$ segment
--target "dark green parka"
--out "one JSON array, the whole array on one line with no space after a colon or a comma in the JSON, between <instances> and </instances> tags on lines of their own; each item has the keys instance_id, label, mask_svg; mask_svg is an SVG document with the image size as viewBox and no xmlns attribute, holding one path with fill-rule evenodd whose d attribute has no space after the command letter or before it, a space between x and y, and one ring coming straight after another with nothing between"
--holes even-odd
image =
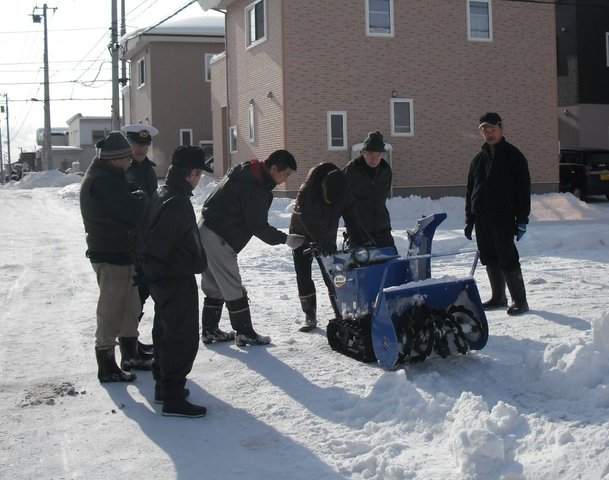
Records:
<instances>
[{"instance_id":1,"label":"dark green parka","mask_svg":"<svg viewBox=\"0 0 609 480\"><path fill-rule=\"evenodd\" d=\"M376 168L370 168L361 155L346 165L344 169L351 192L355 200L364 230L372 237L379 246L393 246L393 239L391 235L391 224L389 212L386 206L386 201L390 193L392 181L392 169L383 158Z\"/></svg>"}]
</instances>

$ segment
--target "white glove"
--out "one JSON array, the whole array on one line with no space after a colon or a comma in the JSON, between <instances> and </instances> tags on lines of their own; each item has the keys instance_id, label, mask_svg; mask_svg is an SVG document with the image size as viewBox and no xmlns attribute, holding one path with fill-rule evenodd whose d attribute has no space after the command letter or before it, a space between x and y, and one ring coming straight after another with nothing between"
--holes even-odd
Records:
<instances>
[{"instance_id":1,"label":"white glove","mask_svg":"<svg viewBox=\"0 0 609 480\"><path fill-rule=\"evenodd\" d=\"M292 249L295 249L303 245L305 241L305 237L301 235L295 234L288 234L286 239L285 244Z\"/></svg>"}]
</instances>

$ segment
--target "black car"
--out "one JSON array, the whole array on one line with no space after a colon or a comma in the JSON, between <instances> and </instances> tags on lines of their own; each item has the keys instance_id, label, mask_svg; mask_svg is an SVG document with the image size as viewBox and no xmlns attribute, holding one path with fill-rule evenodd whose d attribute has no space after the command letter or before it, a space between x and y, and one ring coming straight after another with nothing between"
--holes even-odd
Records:
<instances>
[{"instance_id":1,"label":"black car","mask_svg":"<svg viewBox=\"0 0 609 480\"><path fill-rule=\"evenodd\" d=\"M559 192L570 192L580 199L584 201L590 196L603 195L609 199L609 150L599 149L563 149L560 151L559 172L560 183L559 186Z\"/></svg>"}]
</instances>

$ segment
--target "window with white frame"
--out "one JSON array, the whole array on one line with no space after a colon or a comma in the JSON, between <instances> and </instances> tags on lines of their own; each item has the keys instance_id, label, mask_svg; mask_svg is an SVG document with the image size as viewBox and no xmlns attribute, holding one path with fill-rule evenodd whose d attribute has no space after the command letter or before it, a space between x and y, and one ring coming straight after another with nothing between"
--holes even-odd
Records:
<instances>
[{"instance_id":1,"label":"window with white frame","mask_svg":"<svg viewBox=\"0 0 609 480\"><path fill-rule=\"evenodd\" d=\"M188 146L193 144L193 130L191 129L180 129L180 145Z\"/></svg>"},{"instance_id":2,"label":"window with white frame","mask_svg":"<svg viewBox=\"0 0 609 480\"><path fill-rule=\"evenodd\" d=\"M146 79L145 58L141 58L143 59L138 60L136 64L137 70L137 86L138 88L146 84Z\"/></svg>"},{"instance_id":3,"label":"window with white frame","mask_svg":"<svg viewBox=\"0 0 609 480\"><path fill-rule=\"evenodd\" d=\"M606 63L609 68L609 32L606 32Z\"/></svg>"},{"instance_id":4,"label":"window with white frame","mask_svg":"<svg viewBox=\"0 0 609 480\"><path fill-rule=\"evenodd\" d=\"M327 144L328 150L347 150L347 113L344 111L327 111Z\"/></svg>"},{"instance_id":5,"label":"window with white frame","mask_svg":"<svg viewBox=\"0 0 609 480\"><path fill-rule=\"evenodd\" d=\"M394 29L393 0L364 0L366 9L366 34L369 36L393 36Z\"/></svg>"},{"instance_id":6,"label":"window with white frame","mask_svg":"<svg viewBox=\"0 0 609 480\"><path fill-rule=\"evenodd\" d=\"M210 83L211 79L211 67L210 69L211 62L212 57L213 59L214 54L208 53L206 53L204 63L205 61L205 81Z\"/></svg>"},{"instance_id":7,"label":"window with white frame","mask_svg":"<svg viewBox=\"0 0 609 480\"><path fill-rule=\"evenodd\" d=\"M391 101L391 136L414 136L413 104L413 100L409 98L393 98Z\"/></svg>"},{"instance_id":8,"label":"window with white frame","mask_svg":"<svg viewBox=\"0 0 609 480\"><path fill-rule=\"evenodd\" d=\"M265 0L259 0L246 7L245 12L246 17L245 21L246 27L246 44L248 47L261 42L265 40L266 36Z\"/></svg>"},{"instance_id":9,"label":"window with white frame","mask_svg":"<svg viewBox=\"0 0 609 480\"><path fill-rule=\"evenodd\" d=\"M229 129L229 148L231 153L237 152L237 138L238 140L237 133L237 126L230 126Z\"/></svg>"},{"instance_id":10,"label":"window with white frame","mask_svg":"<svg viewBox=\"0 0 609 480\"><path fill-rule=\"evenodd\" d=\"M251 99L248 106L248 142L253 143L255 139L255 114L254 103Z\"/></svg>"},{"instance_id":11,"label":"window with white frame","mask_svg":"<svg viewBox=\"0 0 609 480\"><path fill-rule=\"evenodd\" d=\"M467 0L467 16L468 40L475 41L492 41L492 13L491 0Z\"/></svg>"}]
</instances>

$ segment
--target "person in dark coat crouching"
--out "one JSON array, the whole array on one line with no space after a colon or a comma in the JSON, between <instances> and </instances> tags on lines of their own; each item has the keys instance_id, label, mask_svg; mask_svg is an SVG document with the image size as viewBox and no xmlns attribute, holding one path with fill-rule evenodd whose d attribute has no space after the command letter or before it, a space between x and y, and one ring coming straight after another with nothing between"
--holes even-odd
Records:
<instances>
[{"instance_id":1,"label":"person in dark coat crouching","mask_svg":"<svg viewBox=\"0 0 609 480\"><path fill-rule=\"evenodd\" d=\"M382 157L386 149L383 136L379 131L369 132L364 142L359 156L347 164L343 170L346 175L349 187L355 199L364 230L368 233L377 247L394 247L394 240L391 233L391 224L389 212L386 206L386 201L390 193L392 181L392 171L388 162Z\"/></svg>"},{"instance_id":2,"label":"person in dark coat crouching","mask_svg":"<svg viewBox=\"0 0 609 480\"><path fill-rule=\"evenodd\" d=\"M174 151L165 184L153 195L147 215L142 250L142 263L144 275L149 284L155 307L154 325L152 331L154 350L153 377L156 381L154 397L156 403L163 403L162 416L201 417L207 413L205 407L192 404L188 401L189 391L185 388L186 376L190 372L198 350L198 317L199 313L198 290L195 274L204 272L207 264L206 257L198 232L195 213L190 198L200 179L204 164L203 150L193 146L180 146Z\"/></svg>"},{"instance_id":3,"label":"person in dark coat crouching","mask_svg":"<svg viewBox=\"0 0 609 480\"><path fill-rule=\"evenodd\" d=\"M492 298L482 304L486 310L507 307L505 288L507 284L513 302L507 310L507 315L519 315L529 310L524 283L521 270L520 259L514 240L519 241L526 232L530 211L531 183L527 160L519 149L506 141L503 135L503 126L501 117L496 112L488 112L480 118L479 129L485 141L480 152L471 160L466 191L465 209L466 223L464 235L471 240L474 227L481 262L486 268L492 292Z\"/></svg>"},{"instance_id":4,"label":"person in dark coat crouching","mask_svg":"<svg viewBox=\"0 0 609 480\"><path fill-rule=\"evenodd\" d=\"M118 382L135 380L136 376L123 370L140 369L150 369L151 361L140 358L137 353L138 321L141 306L137 288L133 284L137 226L144 214L148 199L143 191L132 192L124 173L131 160L131 146L121 132L111 132L108 136L96 143L99 153L85 173L80 190L80 207L86 234L87 250L86 255L90 260L97 277L99 296L97 307L97 325L95 345L98 368L98 378L100 382ZM122 357L120 369L116 363L115 350L117 337L120 343Z\"/></svg>"},{"instance_id":5,"label":"person in dark coat crouching","mask_svg":"<svg viewBox=\"0 0 609 480\"><path fill-rule=\"evenodd\" d=\"M305 324L300 330L304 332L314 329L317 325L316 312L317 308L316 289L312 277L312 255L309 247L313 241L324 255L330 255L336 251L336 238L340 218L343 217L346 227L350 244L355 245L363 244L360 218L353 198L349 191L344 173L333 163L321 163L310 170L298 193L288 232L305 236L305 243L292 251L297 280L298 291L302 309L305 314ZM329 295L333 296L333 289L328 285Z\"/></svg>"},{"instance_id":6,"label":"person in dark coat crouching","mask_svg":"<svg viewBox=\"0 0 609 480\"><path fill-rule=\"evenodd\" d=\"M238 253L246 246L253 236L270 245L286 244L293 249L303 244L304 238L298 235L288 235L268 224L268 212L273 200L272 190L279 184L284 183L297 168L295 157L286 150L275 150L264 162L254 159L235 166L223 177L203 205L199 230L208 255L208 268L202 276L201 286L205 296L202 317L202 340L205 344L234 339L237 346L270 344L270 337L257 334L253 328L247 292L242 283L238 262ZM236 333L232 335L222 331L218 327L224 302L228 309L231 324Z\"/></svg>"}]
</instances>

